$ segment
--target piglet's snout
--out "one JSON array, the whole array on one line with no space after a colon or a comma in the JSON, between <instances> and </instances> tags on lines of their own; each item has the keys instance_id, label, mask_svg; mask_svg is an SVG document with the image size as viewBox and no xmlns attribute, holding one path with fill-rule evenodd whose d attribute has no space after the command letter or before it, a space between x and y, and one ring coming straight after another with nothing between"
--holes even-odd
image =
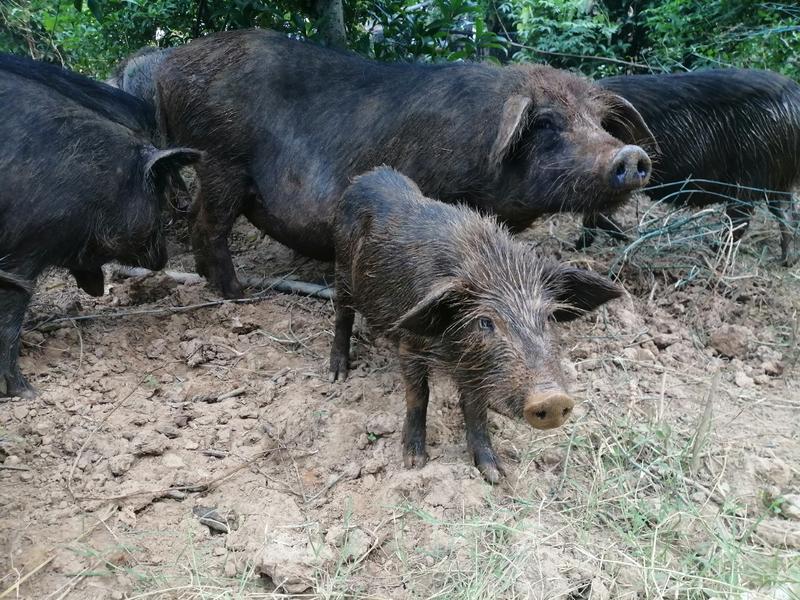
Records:
<instances>
[{"instance_id":1,"label":"piglet's snout","mask_svg":"<svg viewBox=\"0 0 800 600\"><path fill-rule=\"evenodd\" d=\"M548 392L528 395L523 411L525 420L533 427L539 429L551 429L563 425L571 415L574 405L574 399L562 392Z\"/></svg>"}]
</instances>

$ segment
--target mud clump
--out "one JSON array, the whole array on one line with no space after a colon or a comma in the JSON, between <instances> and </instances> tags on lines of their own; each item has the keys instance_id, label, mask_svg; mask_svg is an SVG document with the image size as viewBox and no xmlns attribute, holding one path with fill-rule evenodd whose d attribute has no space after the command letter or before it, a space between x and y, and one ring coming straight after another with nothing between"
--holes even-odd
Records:
<instances>
[{"instance_id":1,"label":"mud clump","mask_svg":"<svg viewBox=\"0 0 800 600\"><path fill-rule=\"evenodd\" d=\"M748 351L754 336L753 331L748 327L740 325L734 325L726 324L721 327L712 333L709 340L710 346L723 356L731 358L744 358Z\"/></svg>"}]
</instances>

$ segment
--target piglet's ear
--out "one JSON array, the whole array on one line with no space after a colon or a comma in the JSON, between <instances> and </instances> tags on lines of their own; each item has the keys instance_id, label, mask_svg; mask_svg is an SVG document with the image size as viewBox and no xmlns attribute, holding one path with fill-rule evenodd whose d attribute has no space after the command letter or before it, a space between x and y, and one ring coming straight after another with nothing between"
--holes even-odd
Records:
<instances>
[{"instance_id":1,"label":"piglet's ear","mask_svg":"<svg viewBox=\"0 0 800 600\"><path fill-rule=\"evenodd\" d=\"M158 149L151 149L147 154L144 171L146 179L155 182L163 182L169 180L171 174L177 174L180 168L199 162L204 156L204 152L190 148L180 148Z\"/></svg>"},{"instance_id":2,"label":"piglet's ear","mask_svg":"<svg viewBox=\"0 0 800 600\"><path fill-rule=\"evenodd\" d=\"M622 288L605 277L591 271L563 265L558 265L545 269L544 275L547 280L546 286L557 305L556 309L553 314L554 319L559 322L564 322L574 320L586 312L593 310L611 300L620 296L624 293Z\"/></svg>"},{"instance_id":3,"label":"piglet's ear","mask_svg":"<svg viewBox=\"0 0 800 600\"><path fill-rule=\"evenodd\" d=\"M615 137L626 144L640 145L647 153L658 154L660 150L656 138L637 109L628 100L617 94L609 93L607 97L608 112L603 120L603 127Z\"/></svg>"},{"instance_id":4,"label":"piglet's ear","mask_svg":"<svg viewBox=\"0 0 800 600\"><path fill-rule=\"evenodd\" d=\"M529 118L530 108L533 102L530 97L519 95L513 95L507 99L504 104L497 134L490 153L490 162L494 165L499 165L511 151L515 142L521 137Z\"/></svg>"},{"instance_id":5,"label":"piglet's ear","mask_svg":"<svg viewBox=\"0 0 800 600\"><path fill-rule=\"evenodd\" d=\"M436 286L421 300L398 320L393 328L400 329L415 335L427 337L439 336L455 322L459 307L465 299L465 292L462 284L456 279L447 280Z\"/></svg>"}]
</instances>

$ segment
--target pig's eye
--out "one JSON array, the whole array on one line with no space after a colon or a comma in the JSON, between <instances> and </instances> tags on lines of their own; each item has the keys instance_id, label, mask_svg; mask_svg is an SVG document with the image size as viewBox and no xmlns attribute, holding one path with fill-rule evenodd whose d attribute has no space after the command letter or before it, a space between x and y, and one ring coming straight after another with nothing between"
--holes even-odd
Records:
<instances>
[{"instance_id":1,"label":"pig's eye","mask_svg":"<svg viewBox=\"0 0 800 600\"><path fill-rule=\"evenodd\" d=\"M558 130L559 126L555 119L549 115L541 115L535 119L534 124L535 128L539 130Z\"/></svg>"},{"instance_id":2,"label":"pig's eye","mask_svg":"<svg viewBox=\"0 0 800 600\"><path fill-rule=\"evenodd\" d=\"M486 332L493 332L495 327L493 322L490 318L486 317L479 317L478 323L479 329Z\"/></svg>"}]
</instances>

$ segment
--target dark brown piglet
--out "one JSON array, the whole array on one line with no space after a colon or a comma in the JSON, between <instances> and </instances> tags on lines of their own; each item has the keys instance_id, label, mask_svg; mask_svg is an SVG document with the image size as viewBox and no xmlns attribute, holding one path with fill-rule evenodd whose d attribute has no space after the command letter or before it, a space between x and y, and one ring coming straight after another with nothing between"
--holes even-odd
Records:
<instances>
[{"instance_id":1,"label":"dark brown piglet","mask_svg":"<svg viewBox=\"0 0 800 600\"><path fill-rule=\"evenodd\" d=\"M403 436L405 466L424 466L429 374L434 369L446 371L456 383L465 420L468 449L486 480L497 483L503 471L490 442L487 427L487 408L525 420L537 429L560 427L568 418L575 403L563 385L558 350L551 331L551 321L568 321L621 295L623 290L602 276L536 256L530 247L513 240L504 226L465 207L445 204L426 198L411 179L385 166L357 178L339 201L334 218L334 238L336 250L336 330L330 358L331 380L342 379L347 376L350 341L355 309L363 314L371 328L397 342L406 392L407 410Z\"/></svg>"}]
</instances>

